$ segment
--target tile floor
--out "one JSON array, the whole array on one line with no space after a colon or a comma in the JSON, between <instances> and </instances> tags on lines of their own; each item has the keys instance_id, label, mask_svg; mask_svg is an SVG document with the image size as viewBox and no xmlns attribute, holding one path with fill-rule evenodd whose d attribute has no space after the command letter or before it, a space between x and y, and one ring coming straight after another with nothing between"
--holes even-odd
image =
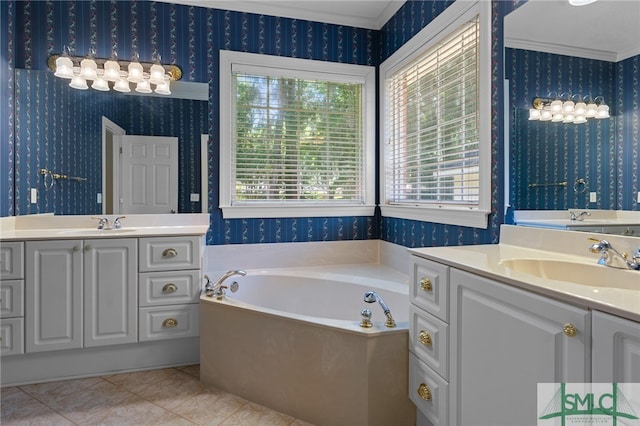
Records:
<instances>
[{"instance_id":1,"label":"tile floor","mask_svg":"<svg viewBox=\"0 0 640 426\"><path fill-rule=\"evenodd\" d=\"M305 422L216 389L208 388L199 382L199 365L146 371L4 388L0 390L0 422L3 426L16 425L166 425L176 426L190 425L251 426L255 425L294 426L314 426Z\"/></svg>"}]
</instances>

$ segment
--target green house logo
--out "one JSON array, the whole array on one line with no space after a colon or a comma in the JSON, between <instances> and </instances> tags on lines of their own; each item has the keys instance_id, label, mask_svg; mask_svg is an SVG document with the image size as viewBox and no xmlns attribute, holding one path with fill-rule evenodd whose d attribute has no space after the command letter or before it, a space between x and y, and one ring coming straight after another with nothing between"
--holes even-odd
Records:
<instances>
[{"instance_id":1,"label":"green house logo","mask_svg":"<svg viewBox=\"0 0 640 426\"><path fill-rule=\"evenodd\" d=\"M610 425L614 426L621 425L640 424L640 419L633 406L620 389L619 384L595 383L585 383L571 384L561 383L540 414L538 425L548 424L573 425ZM546 395L547 399L550 392L541 390L541 385L558 385L556 384L538 384L538 397L539 403ZM629 385L635 385L634 389L636 393L640 388L640 384L625 384ZM552 424L543 420L555 420Z\"/></svg>"}]
</instances>

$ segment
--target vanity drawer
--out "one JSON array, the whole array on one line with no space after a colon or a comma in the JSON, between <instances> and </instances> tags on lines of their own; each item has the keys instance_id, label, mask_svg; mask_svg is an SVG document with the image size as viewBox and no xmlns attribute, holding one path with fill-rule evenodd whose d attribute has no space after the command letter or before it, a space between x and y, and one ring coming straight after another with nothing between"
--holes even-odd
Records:
<instances>
[{"instance_id":1,"label":"vanity drawer","mask_svg":"<svg viewBox=\"0 0 640 426\"><path fill-rule=\"evenodd\" d=\"M419 360L414 354L409 353L409 398L424 415L430 420L433 425L448 425L448 383L432 370L424 363Z\"/></svg>"},{"instance_id":2,"label":"vanity drawer","mask_svg":"<svg viewBox=\"0 0 640 426\"><path fill-rule=\"evenodd\" d=\"M0 279L4 280L9 279L24 279L24 247L23 242L3 242L0 246Z\"/></svg>"},{"instance_id":3,"label":"vanity drawer","mask_svg":"<svg viewBox=\"0 0 640 426\"><path fill-rule=\"evenodd\" d=\"M181 305L141 308L139 310L139 341L146 341L187 337L198 336L199 332L199 304L192 304L190 305Z\"/></svg>"},{"instance_id":4,"label":"vanity drawer","mask_svg":"<svg viewBox=\"0 0 640 426\"><path fill-rule=\"evenodd\" d=\"M20 317L24 316L24 280L5 280L0 282L0 318Z\"/></svg>"},{"instance_id":5,"label":"vanity drawer","mask_svg":"<svg viewBox=\"0 0 640 426\"><path fill-rule=\"evenodd\" d=\"M448 348L449 332L447 324L413 305L409 305L410 321L409 325L410 333L410 349L419 359L427 364L441 376L448 380Z\"/></svg>"},{"instance_id":6,"label":"vanity drawer","mask_svg":"<svg viewBox=\"0 0 640 426\"><path fill-rule=\"evenodd\" d=\"M10 318L8 319L3 319L0 323L0 353L4 356L24 353L24 318Z\"/></svg>"},{"instance_id":7,"label":"vanity drawer","mask_svg":"<svg viewBox=\"0 0 640 426\"><path fill-rule=\"evenodd\" d=\"M201 242L202 238L199 236L183 236L179 237L164 237L140 238L139 261L140 272L146 272L170 270L200 269L201 253Z\"/></svg>"},{"instance_id":8,"label":"vanity drawer","mask_svg":"<svg viewBox=\"0 0 640 426\"><path fill-rule=\"evenodd\" d=\"M200 276L200 270L193 270L189 271L161 272L139 273L139 280L140 287L139 300L140 306L151 306L175 304L182 304L197 303L199 296L201 279Z\"/></svg>"},{"instance_id":9,"label":"vanity drawer","mask_svg":"<svg viewBox=\"0 0 640 426\"><path fill-rule=\"evenodd\" d=\"M412 256L412 271L411 302L421 308L445 322L448 322L449 271L449 267L432 261L415 256Z\"/></svg>"}]
</instances>

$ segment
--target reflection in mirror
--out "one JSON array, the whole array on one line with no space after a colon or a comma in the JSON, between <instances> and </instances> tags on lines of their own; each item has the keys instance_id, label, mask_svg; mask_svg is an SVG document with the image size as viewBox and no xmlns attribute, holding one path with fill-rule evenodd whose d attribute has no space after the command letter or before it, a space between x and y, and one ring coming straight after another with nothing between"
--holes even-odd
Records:
<instances>
[{"instance_id":1,"label":"reflection in mirror","mask_svg":"<svg viewBox=\"0 0 640 426\"><path fill-rule=\"evenodd\" d=\"M208 101L155 96L140 96L111 92L71 89L66 80L55 78L51 71L15 69L15 215L41 213L70 214L101 214L103 210L103 182L102 133L103 117L123 128L128 135L169 136L178 137L178 212L200 212L200 202L191 202L191 194L199 194L201 176L200 167L201 135L209 133L207 125ZM43 167L55 173L83 178L87 180L57 179L53 186L38 172ZM181 83L185 85L196 84L202 93L202 83ZM208 92L206 83L204 93Z\"/></svg>"},{"instance_id":2,"label":"reflection in mirror","mask_svg":"<svg viewBox=\"0 0 640 426\"><path fill-rule=\"evenodd\" d=\"M586 208L616 210L638 210L639 172L640 156L638 126L640 111L640 96L637 82L640 77L640 29L637 24L640 13L640 2L600 1L578 8L571 6L565 1L530 0L505 17L505 76L509 81L510 126L509 143L509 202L513 210ZM529 121L529 111L534 97L555 97L563 94L597 97L601 95L610 107L611 118L588 121L582 124ZM578 179L584 179L585 185L574 185ZM611 42L612 46L598 44L604 41ZM565 183L566 185L543 185Z\"/></svg>"}]
</instances>

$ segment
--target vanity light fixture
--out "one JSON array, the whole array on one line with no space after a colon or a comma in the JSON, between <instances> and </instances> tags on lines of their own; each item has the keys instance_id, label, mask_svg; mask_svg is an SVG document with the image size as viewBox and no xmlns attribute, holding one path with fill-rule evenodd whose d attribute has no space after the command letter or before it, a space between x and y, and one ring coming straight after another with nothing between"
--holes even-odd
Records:
<instances>
[{"instance_id":1,"label":"vanity light fixture","mask_svg":"<svg viewBox=\"0 0 640 426\"><path fill-rule=\"evenodd\" d=\"M598 119L609 118L609 106L604 102L604 98L600 96L593 98L589 96L582 97L578 95L567 95L563 94L558 97L551 97L547 98L537 97L532 100L532 107L529 111L529 120L534 121L546 121L579 124L586 123L588 118L594 118Z\"/></svg>"},{"instance_id":2,"label":"vanity light fixture","mask_svg":"<svg viewBox=\"0 0 640 426\"><path fill-rule=\"evenodd\" d=\"M130 61L119 60L114 57L107 59L94 58L95 52L91 51L86 57L71 56L69 50L65 45L62 54L50 55L47 61L48 66L54 73L58 77L71 80L69 85L76 89L85 90L89 88L86 82L91 81L91 88L100 91L108 91L112 89L121 92L131 92L130 83L135 85L135 91L141 93L154 93L164 95L171 95L170 85L171 81L176 81L182 78L182 71L177 65L161 65L159 55L155 63L139 62L137 55Z\"/></svg>"}]
</instances>

